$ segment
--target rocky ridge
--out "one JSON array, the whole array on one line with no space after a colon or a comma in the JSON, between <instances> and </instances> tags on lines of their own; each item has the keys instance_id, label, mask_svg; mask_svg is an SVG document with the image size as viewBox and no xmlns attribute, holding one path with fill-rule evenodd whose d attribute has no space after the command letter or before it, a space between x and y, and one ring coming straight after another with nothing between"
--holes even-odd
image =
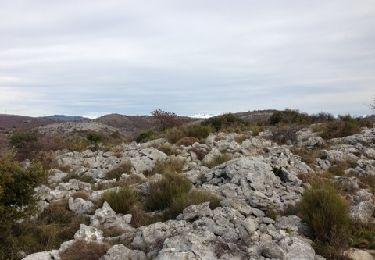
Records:
<instances>
[{"instance_id":1,"label":"rocky ridge","mask_svg":"<svg viewBox=\"0 0 375 260\"><path fill-rule=\"evenodd\" d=\"M114 244L102 259L291 259L324 259L316 254L306 236L310 230L297 215L270 217L268 212L273 211L281 212L293 205L300 199L305 187L298 176L303 175L315 174L322 170L326 170L335 163L349 160L354 161L353 167L346 170L347 175L335 177L335 181L352 189L351 202L351 214L353 218L362 222L374 221L374 196L369 189L361 187L359 177L375 175L375 128L370 128L359 134L326 142L307 128L298 132L298 146L308 149L324 146L314 164L309 166L300 157L291 152L292 145L278 145L268 140L266 132L257 137L248 137L238 142L239 134L212 134L202 143L198 143L188 146L173 146L175 155L167 155L160 148L167 140L161 139L142 144L133 143L116 146L116 153L99 151L69 152L56 152L56 158L62 166L68 166L79 176L91 176L95 181L94 185L73 178L66 182L62 182L69 173L57 169L51 170L48 186L42 186L37 189L39 196L41 209L46 208L53 201L64 199L69 200L69 209L78 214L87 214L90 218L90 225L82 224L72 240L65 242L56 250L29 255L24 259L60 259L59 254L65 251L77 240L107 242ZM112 184L109 190L117 189L115 180L104 180L105 174L127 160L132 164L131 172L122 174L121 179L125 180L132 175L137 175L141 181L133 185L136 190L147 194L148 184L162 176L157 173L149 178L145 173L151 171L158 160L165 160L169 158L178 158L184 160L183 174L191 181L195 188L212 192L221 198L221 206L212 210L207 203L188 206L176 219L137 228L130 226L132 215L117 214L106 201L99 209L95 206L107 189L99 191L98 186ZM204 165L220 153L229 153L232 159L211 169ZM106 237L101 229L104 227L120 228L123 232L119 237ZM88 199L70 197L77 191L84 191L89 194Z\"/></svg>"}]
</instances>

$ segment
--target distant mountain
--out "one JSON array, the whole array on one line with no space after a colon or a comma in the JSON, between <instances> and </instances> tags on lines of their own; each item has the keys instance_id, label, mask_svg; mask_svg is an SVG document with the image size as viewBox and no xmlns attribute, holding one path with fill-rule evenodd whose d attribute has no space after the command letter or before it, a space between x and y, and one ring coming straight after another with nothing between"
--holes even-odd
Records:
<instances>
[{"instance_id":1,"label":"distant mountain","mask_svg":"<svg viewBox=\"0 0 375 260\"><path fill-rule=\"evenodd\" d=\"M90 119L80 116L74 116L58 115L53 115L51 116L46 116L42 118L45 118L58 121L66 121L70 122L75 121L85 121Z\"/></svg>"}]
</instances>

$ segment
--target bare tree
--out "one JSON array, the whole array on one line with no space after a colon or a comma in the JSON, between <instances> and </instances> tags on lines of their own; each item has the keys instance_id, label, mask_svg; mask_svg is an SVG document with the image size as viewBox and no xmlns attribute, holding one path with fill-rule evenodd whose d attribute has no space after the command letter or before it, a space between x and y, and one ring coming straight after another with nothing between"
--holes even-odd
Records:
<instances>
[{"instance_id":1,"label":"bare tree","mask_svg":"<svg viewBox=\"0 0 375 260\"><path fill-rule=\"evenodd\" d=\"M180 125L184 123L184 120L178 116L177 115L176 113L172 112L167 112L160 109L157 109L152 112L151 113L154 118L158 121L162 130L163 130L167 128Z\"/></svg>"}]
</instances>

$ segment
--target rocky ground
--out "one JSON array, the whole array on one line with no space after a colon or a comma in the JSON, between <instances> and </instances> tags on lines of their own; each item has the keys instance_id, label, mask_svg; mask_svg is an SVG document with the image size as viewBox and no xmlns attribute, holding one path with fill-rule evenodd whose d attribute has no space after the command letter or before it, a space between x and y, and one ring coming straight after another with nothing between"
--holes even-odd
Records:
<instances>
[{"instance_id":1,"label":"rocky ground","mask_svg":"<svg viewBox=\"0 0 375 260\"><path fill-rule=\"evenodd\" d=\"M351 205L351 215L353 219L366 223L374 222L374 193L363 182L364 178L375 175L375 127L352 136L325 141L306 128L298 132L298 145L277 145L269 140L270 133L265 131L257 137L235 134L211 134L204 142L186 146L169 145L173 153L165 153L166 140L160 139L141 144L135 143L118 145L114 151L55 152L55 157L64 171L52 168L49 180L49 185L38 187L41 210L47 208L50 203L67 198L70 210L78 214L87 215L90 220L88 225L82 223L73 240L64 242L59 249L29 255L24 259L59 259L61 254L79 240L112 244L103 259L297 259L324 259L316 254L307 236L310 231L298 216L285 213L299 201L306 186L301 179L328 170L333 165L350 161L344 175L334 177L336 182L343 188L348 190L347 198ZM98 203L106 191L118 189L118 185L129 178L136 176L138 181L131 184L139 193L147 195L149 184L162 178L162 173L146 174L152 171L157 161L167 160L171 158L176 158L184 161L183 173L193 184L194 188L211 192L220 197L220 206L214 209L210 208L208 202L198 205L190 205L175 219L136 228L131 225L132 215L117 214L108 203ZM105 179L106 173L127 161L131 161L131 171L123 173L119 181ZM299 148L318 152L312 163L305 163L303 157L292 152ZM205 166L217 156L224 153L229 154L232 159L210 169ZM108 236L103 228L122 230L115 236ZM89 194L85 199L71 196L79 191ZM84 182L82 176L88 176L94 180L92 183ZM363 253L365 257L372 257L368 253L353 251L351 255ZM75 178L66 178L74 173Z\"/></svg>"}]
</instances>

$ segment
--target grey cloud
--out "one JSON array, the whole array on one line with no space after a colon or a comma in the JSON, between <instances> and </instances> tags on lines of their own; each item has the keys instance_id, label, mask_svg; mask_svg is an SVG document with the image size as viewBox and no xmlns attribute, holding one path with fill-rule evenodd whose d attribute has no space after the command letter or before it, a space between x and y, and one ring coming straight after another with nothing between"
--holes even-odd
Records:
<instances>
[{"instance_id":1,"label":"grey cloud","mask_svg":"<svg viewBox=\"0 0 375 260\"><path fill-rule=\"evenodd\" d=\"M0 15L5 22L0 24L0 53L0 112L16 113L37 115L58 113L95 114L114 112L129 114L144 114L157 107L187 115L202 112L217 113L228 111L291 107L310 112L318 112L323 109L335 113L348 113L365 114L370 112L365 104L371 102L371 96L375 94L375 49L375 6L371 0L297 1L226 1L222 0L184 1L161 0L155 1L76 0L60 1L34 0L6 0L1 2ZM23 102L15 102L17 96L21 97Z\"/></svg>"}]
</instances>

